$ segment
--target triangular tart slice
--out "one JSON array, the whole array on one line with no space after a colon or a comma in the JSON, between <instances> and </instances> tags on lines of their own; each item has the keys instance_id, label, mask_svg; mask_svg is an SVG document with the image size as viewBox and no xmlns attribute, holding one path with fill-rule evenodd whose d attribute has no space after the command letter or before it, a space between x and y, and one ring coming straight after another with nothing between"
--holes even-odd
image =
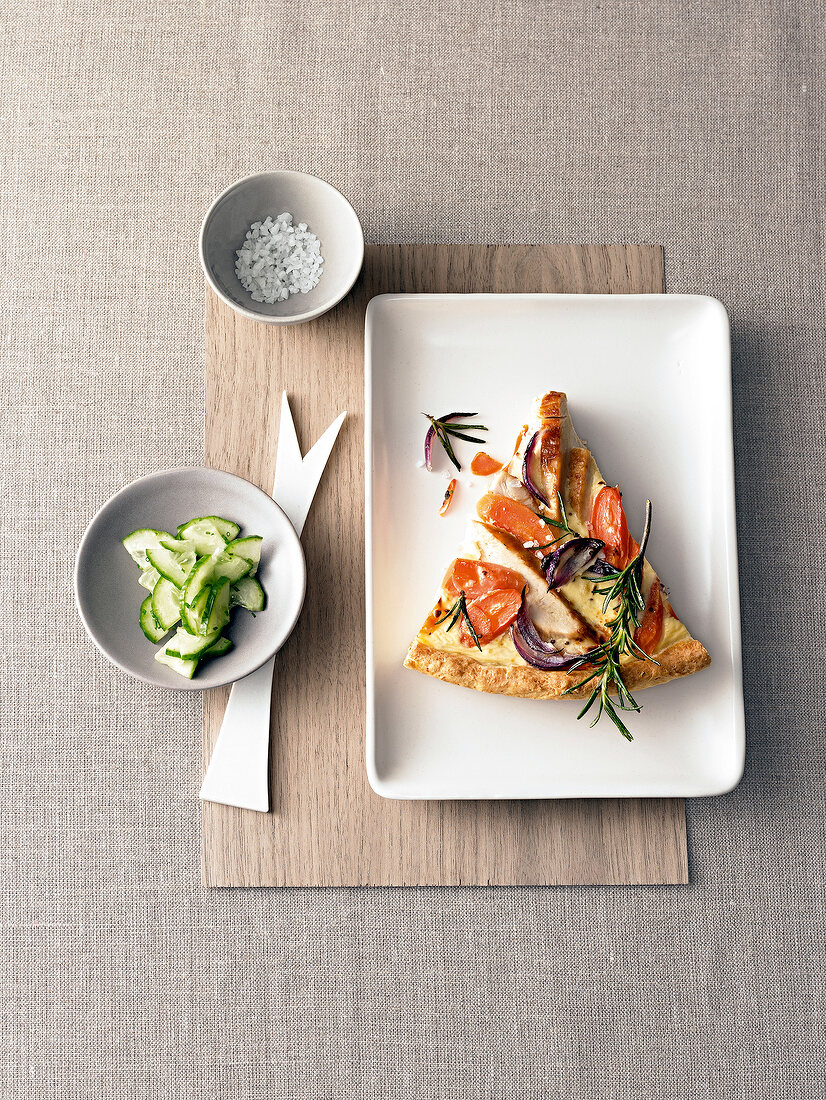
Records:
<instances>
[{"instance_id":1,"label":"triangular tart slice","mask_svg":"<svg viewBox=\"0 0 826 1100\"><path fill-rule=\"evenodd\" d=\"M436 603L409 649L406 666L448 682L481 691L536 699L587 698L600 678L594 675L612 638L616 655L616 616L624 601L604 602L612 584L625 573L626 596L634 581L627 568L638 558L639 547L628 531L619 490L605 483L592 454L573 429L565 393L551 391L538 400L536 414L511 462L492 477L488 490L479 501L467 541L446 572ZM626 620L628 638L618 661L622 684L630 692L694 673L710 665L709 653L678 618L655 571L644 557L637 561L636 578L639 594L635 620ZM616 695L616 680L608 690Z\"/></svg>"}]
</instances>

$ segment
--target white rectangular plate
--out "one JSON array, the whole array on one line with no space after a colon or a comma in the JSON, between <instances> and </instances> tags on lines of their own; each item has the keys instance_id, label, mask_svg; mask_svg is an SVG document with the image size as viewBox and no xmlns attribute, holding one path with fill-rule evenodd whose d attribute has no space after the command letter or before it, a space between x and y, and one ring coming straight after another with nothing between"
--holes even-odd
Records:
<instances>
[{"instance_id":1,"label":"white rectangular plate","mask_svg":"<svg viewBox=\"0 0 826 1100\"><path fill-rule=\"evenodd\" d=\"M708 297L667 295L384 295L371 300L366 318L367 764L371 786L384 797L427 799L695 796L724 793L738 783L743 769L744 733L734 497L729 328L723 305ZM501 460L508 457L536 396L550 389L565 390L576 429L590 444L604 477L622 487L632 533L639 537L645 499L653 499L654 517L648 556L669 588L675 610L712 654L712 667L694 676L641 692L642 713L630 716L634 742L627 743L606 718L590 730L573 701L535 701L481 694L403 668L405 652L433 604L444 572L456 554L485 482L468 473L476 445L458 442L463 469L451 510L443 519L438 513L447 481L454 472L440 452L433 474L420 465L427 422L421 412L473 411L490 428L485 449Z\"/></svg>"}]
</instances>

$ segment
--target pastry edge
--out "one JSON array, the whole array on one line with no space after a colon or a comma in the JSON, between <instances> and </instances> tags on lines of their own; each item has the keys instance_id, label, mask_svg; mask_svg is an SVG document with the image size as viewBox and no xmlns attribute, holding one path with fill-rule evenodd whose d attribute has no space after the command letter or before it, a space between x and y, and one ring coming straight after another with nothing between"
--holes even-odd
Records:
<instances>
[{"instance_id":1,"label":"pastry edge","mask_svg":"<svg viewBox=\"0 0 826 1100\"><path fill-rule=\"evenodd\" d=\"M480 663L471 657L453 652L444 652L430 647L417 640L411 645L404 663L405 667L416 670L446 682L488 693L535 699L559 699L569 688L573 688L565 698L586 698L592 690L592 684L581 685L581 680L589 674L587 668L573 673L542 671L527 665L510 666ZM656 654L657 666L648 661L635 661L623 666L623 680L631 692L665 683L673 679L693 674L710 665L711 659L703 644L695 639L685 639Z\"/></svg>"}]
</instances>

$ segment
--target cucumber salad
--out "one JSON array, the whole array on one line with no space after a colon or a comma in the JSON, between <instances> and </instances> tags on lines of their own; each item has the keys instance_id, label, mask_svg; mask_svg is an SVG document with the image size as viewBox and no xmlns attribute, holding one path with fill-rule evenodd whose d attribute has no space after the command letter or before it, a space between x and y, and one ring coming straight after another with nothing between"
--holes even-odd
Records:
<instances>
[{"instance_id":1,"label":"cucumber salad","mask_svg":"<svg viewBox=\"0 0 826 1100\"><path fill-rule=\"evenodd\" d=\"M121 541L140 571L139 582L149 593L140 606L140 625L146 638L154 644L162 642L173 628L177 628L174 635L156 652L155 659L187 679L193 677L201 660L218 657L228 652L234 643L222 633L229 624L232 609L239 606L254 613L264 610L265 594L255 575L260 561L262 539L258 536L239 537L240 529L235 522L215 516L193 518L179 527L174 536L168 532L146 528L135 530Z\"/></svg>"}]
</instances>

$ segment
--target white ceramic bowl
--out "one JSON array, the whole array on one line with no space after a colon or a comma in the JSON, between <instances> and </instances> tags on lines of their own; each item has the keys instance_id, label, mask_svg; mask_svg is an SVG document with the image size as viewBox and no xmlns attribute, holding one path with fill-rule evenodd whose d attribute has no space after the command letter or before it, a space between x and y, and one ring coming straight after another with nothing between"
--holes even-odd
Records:
<instances>
[{"instance_id":1,"label":"white ceramic bowl","mask_svg":"<svg viewBox=\"0 0 826 1100\"><path fill-rule=\"evenodd\" d=\"M208 468L192 467L167 470L140 478L115 494L93 517L78 547L74 577L76 602L82 621L93 642L111 662L134 677L159 686L195 691L231 683L256 670L281 648L297 621L304 600L306 577L304 555L298 536L284 512L265 492L235 475ZM149 527L174 532L177 526L191 518L206 515L220 515L241 525L241 534L261 534L263 539L259 578L267 596L265 610L255 615L241 608L235 609L227 632L235 644L226 656L203 662L190 682L154 660L157 648L145 637L139 624L139 608L148 592L138 584L138 571L120 541L134 529Z\"/></svg>"},{"instance_id":2,"label":"white ceramic bowl","mask_svg":"<svg viewBox=\"0 0 826 1100\"><path fill-rule=\"evenodd\" d=\"M292 171L272 171L248 176L231 185L216 198L207 212L200 233L200 259L207 281L221 299L244 316L272 324L290 324L308 321L328 311L347 294L361 271L364 252L364 238L358 218L351 204L331 185L313 175ZM302 222L319 238L324 269L317 286L307 293L294 294L285 301L271 305L255 302L239 281L235 272L236 251L241 247L251 224L285 212L291 213L295 223Z\"/></svg>"}]
</instances>

